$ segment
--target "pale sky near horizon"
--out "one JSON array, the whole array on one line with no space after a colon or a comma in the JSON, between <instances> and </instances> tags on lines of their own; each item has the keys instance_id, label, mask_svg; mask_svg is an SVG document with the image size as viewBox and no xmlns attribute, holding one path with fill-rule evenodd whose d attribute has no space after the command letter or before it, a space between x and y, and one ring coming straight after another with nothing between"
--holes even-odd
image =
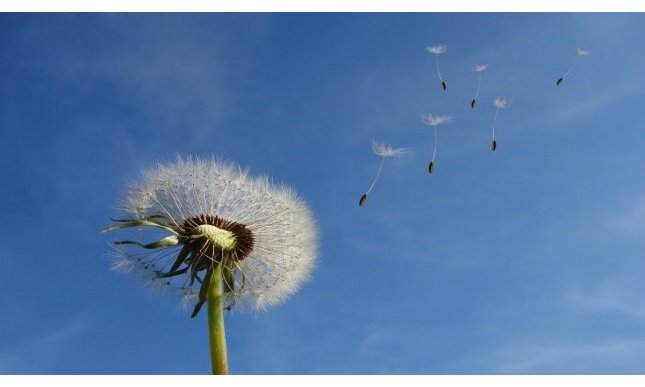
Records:
<instances>
[{"instance_id":1,"label":"pale sky near horizon","mask_svg":"<svg viewBox=\"0 0 645 387\"><path fill-rule=\"evenodd\" d=\"M645 373L645 136L644 15L640 14L0 14L0 209L3 215L0 244L0 373L28 374L200 374L210 372L205 315L193 320L171 300L156 298L129 278L110 271L106 254L110 238L97 233L117 211L119 197L142 168L183 155L218 156L293 186L312 208L321 230L319 265L310 283L284 304L264 312L234 311L227 320L231 372L241 374L440 374ZM364 208L357 205L378 167L378 158L370 152L372 139L411 149L409 155L386 162L380 179ZM432 150L432 131L420 119L426 113L451 115L454 122L440 127L436 172L426 173ZM511 97L513 105L498 115L496 153L489 150L494 97ZM425 47L442 42L449 47L439 60L448 91L441 92L433 58ZM477 109L469 108L477 79L470 67L486 62ZM590 50L559 88L554 82L573 63L577 46Z\"/></svg>"}]
</instances>

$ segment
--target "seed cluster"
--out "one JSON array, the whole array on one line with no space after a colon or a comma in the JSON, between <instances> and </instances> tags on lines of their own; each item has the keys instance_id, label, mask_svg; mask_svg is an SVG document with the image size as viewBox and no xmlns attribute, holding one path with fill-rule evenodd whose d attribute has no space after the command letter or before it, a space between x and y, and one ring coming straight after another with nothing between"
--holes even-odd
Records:
<instances>
[{"instance_id":1,"label":"seed cluster","mask_svg":"<svg viewBox=\"0 0 645 387\"><path fill-rule=\"evenodd\" d=\"M212 215L201 214L196 216L185 219L184 223L179 228L179 236L185 238L184 244L194 251L198 251L207 256L213 261L218 263L222 263L222 252L227 253L227 258L237 261L241 261L250 254L254 246L254 238L253 234L245 225L228 220ZM230 233L234 241L232 248L215 244L213 237L202 231L206 225L216 227L216 228Z\"/></svg>"}]
</instances>

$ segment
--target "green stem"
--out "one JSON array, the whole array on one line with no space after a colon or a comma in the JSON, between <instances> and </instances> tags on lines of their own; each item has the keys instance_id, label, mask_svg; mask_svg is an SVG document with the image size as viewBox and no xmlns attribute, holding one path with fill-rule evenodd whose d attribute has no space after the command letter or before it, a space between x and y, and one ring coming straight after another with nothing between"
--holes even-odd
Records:
<instances>
[{"instance_id":1,"label":"green stem","mask_svg":"<svg viewBox=\"0 0 645 387\"><path fill-rule=\"evenodd\" d=\"M209 334L210 347L212 371L213 375L225 375L229 373L228 368L226 342L224 322L222 275L222 268L220 264L215 264L213 268L210 270L211 274L207 292L208 312Z\"/></svg>"}]
</instances>

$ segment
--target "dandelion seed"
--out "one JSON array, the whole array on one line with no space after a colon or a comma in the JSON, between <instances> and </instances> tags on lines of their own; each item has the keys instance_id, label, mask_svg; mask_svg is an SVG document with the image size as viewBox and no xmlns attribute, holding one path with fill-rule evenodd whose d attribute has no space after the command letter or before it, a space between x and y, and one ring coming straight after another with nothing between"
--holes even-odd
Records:
<instances>
[{"instance_id":1,"label":"dandelion seed","mask_svg":"<svg viewBox=\"0 0 645 387\"><path fill-rule=\"evenodd\" d=\"M568 70L556 81L556 85L559 86L564 80L572 71L576 65L580 57L584 57L592 55L591 54L591 52L585 49L578 47L576 49L576 57L574 61Z\"/></svg>"},{"instance_id":2,"label":"dandelion seed","mask_svg":"<svg viewBox=\"0 0 645 387\"><path fill-rule=\"evenodd\" d=\"M453 119L449 116L444 116L428 114L422 117L425 124L433 127L434 133L434 142L432 158L429 164L428 169L429 173L433 173L435 168L435 161L436 157L438 140L437 131L437 126L443 124L450 123Z\"/></svg>"},{"instance_id":3,"label":"dandelion seed","mask_svg":"<svg viewBox=\"0 0 645 387\"><path fill-rule=\"evenodd\" d=\"M115 242L118 257L113 267L117 270L137 274L150 284L174 289L183 294L184 303L196 298L192 316L196 316L204 303L208 302L208 318L213 373L228 373L224 327L223 310L236 306L261 309L280 303L294 293L308 278L315 265L317 232L314 220L306 204L290 188L273 184L265 177L251 177L235 165L216 160L184 159L178 158L174 163L162 164L143 172L141 179L132 185L122 205L127 219L114 220L117 224L101 231L106 232L120 229L135 228L164 234L164 238L148 243L127 240Z\"/></svg>"},{"instance_id":4,"label":"dandelion seed","mask_svg":"<svg viewBox=\"0 0 645 387\"><path fill-rule=\"evenodd\" d=\"M478 64L474 66L473 65L473 70L478 73L478 79L476 88L475 95L471 102L471 108L475 108L477 100L478 95L480 90L480 86L482 77L482 73L487 70L488 66L489 65L483 64Z\"/></svg>"},{"instance_id":5,"label":"dandelion seed","mask_svg":"<svg viewBox=\"0 0 645 387\"><path fill-rule=\"evenodd\" d=\"M444 54L447 50L447 46L442 44L438 44L440 45L436 45L427 47L427 51L430 53L435 55L437 72L440 80L443 91L446 91L447 87L446 83L443 79L440 72L439 61L439 55Z\"/></svg>"},{"instance_id":6,"label":"dandelion seed","mask_svg":"<svg viewBox=\"0 0 645 387\"><path fill-rule=\"evenodd\" d=\"M376 176L373 181L368 190L365 194L363 194L359 200L359 206L363 206L366 202L369 194L370 194L379 178L384 162L385 158L396 157L400 157L408 152L408 148L393 148L389 145L372 141L372 150L376 155L380 157L379 167Z\"/></svg>"},{"instance_id":7,"label":"dandelion seed","mask_svg":"<svg viewBox=\"0 0 645 387\"><path fill-rule=\"evenodd\" d=\"M502 97L494 99L493 103L496 108L492 128L492 141L490 145L490 149L494 152L497 148L497 144L495 134L496 122L498 114L501 109L505 109L511 106L512 101L508 99Z\"/></svg>"}]
</instances>

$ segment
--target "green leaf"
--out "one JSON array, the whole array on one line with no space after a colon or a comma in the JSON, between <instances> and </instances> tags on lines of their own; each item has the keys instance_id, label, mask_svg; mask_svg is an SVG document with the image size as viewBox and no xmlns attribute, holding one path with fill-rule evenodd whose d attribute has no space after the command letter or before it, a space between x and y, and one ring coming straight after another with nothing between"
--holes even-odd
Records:
<instances>
[{"instance_id":1,"label":"green leaf","mask_svg":"<svg viewBox=\"0 0 645 387\"><path fill-rule=\"evenodd\" d=\"M115 241L114 244L119 245L131 244L139 246L146 249L152 249L164 247L174 246L179 243L179 239L174 235L167 237L162 239L158 241L147 244L143 244L139 242L135 241L128 240L124 241Z\"/></svg>"}]
</instances>

